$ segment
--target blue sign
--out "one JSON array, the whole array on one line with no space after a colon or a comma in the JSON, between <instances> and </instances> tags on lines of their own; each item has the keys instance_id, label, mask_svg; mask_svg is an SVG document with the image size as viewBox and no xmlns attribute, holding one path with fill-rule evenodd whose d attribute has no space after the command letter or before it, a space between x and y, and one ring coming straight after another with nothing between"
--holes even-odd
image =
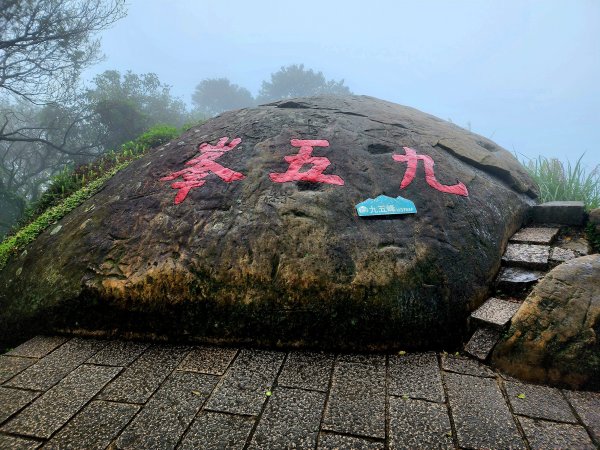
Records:
<instances>
[{"instance_id":1,"label":"blue sign","mask_svg":"<svg viewBox=\"0 0 600 450\"><path fill-rule=\"evenodd\" d=\"M384 195L381 195L374 199L370 198L356 205L356 209L359 216L367 217L370 216L394 215L405 214L415 214L417 211L415 204L411 201L400 196L396 198L389 197Z\"/></svg>"}]
</instances>

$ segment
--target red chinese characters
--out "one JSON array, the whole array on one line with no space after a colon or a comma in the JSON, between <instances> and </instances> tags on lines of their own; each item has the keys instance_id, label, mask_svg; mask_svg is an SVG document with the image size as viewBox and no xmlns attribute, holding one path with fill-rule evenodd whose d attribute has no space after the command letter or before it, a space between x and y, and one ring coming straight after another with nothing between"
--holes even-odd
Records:
<instances>
[{"instance_id":1,"label":"red chinese characters","mask_svg":"<svg viewBox=\"0 0 600 450\"><path fill-rule=\"evenodd\" d=\"M270 179L275 182L281 183L293 181L305 181L317 183L324 183L338 185L344 185L344 180L336 175L326 175L322 172L331 164L328 158L312 156L313 147L328 147L330 143L326 140L307 140L291 139L291 146L300 148L298 154L290 156L284 158L290 165L285 173L270 173ZM300 172L300 169L307 164L314 165L308 171Z\"/></svg>"},{"instance_id":2,"label":"red chinese characters","mask_svg":"<svg viewBox=\"0 0 600 450\"><path fill-rule=\"evenodd\" d=\"M468 196L468 191L466 187L462 182L449 186L440 184L437 180L434 173L434 161L429 155L418 155L415 150L408 147L403 147L405 151L405 155L393 155L394 160L407 163L407 168L400 186L401 189L406 188L413 180L416 174L417 165L419 160L423 160L425 171L425 178L428 185L437 190L446 193L464 196Z\"/></svg>"},{"instance_id":3,"label":"red chinese characters","mask_svg":"<svg viewBox=\"0 0 600 450\"><path fill-rule=\"evenodd\" d=\"M212 172L227 183L243 179L245 176L240 173L223 166L215 161L225 153L233 149L241 142L240 138L233 139L230 143L227 143L229 137L222 137L215 146L204 142L199 147L200 155L185 163L187 167L179 171L170 174L160 179L162 181L170 181L182 177L184 181L177 181L171 184L172 189L179 189L174 202L176 204L182 203L191 189L200 187L206 183L205 178Z\"/></svg>"},{"instance_id":4,"label":"red chinese characters","mask_svg":"<svg viewBox=\"0 0 600 450\"><path fill-rule=\"evenodd\" d=\"M215 161L225 153L232 150L241 143L241 139L237 138L228 143L229 137L222 137L215 146L204 142L198 147L199 155L185 163L185 168L179 171L173 172L159 180L164 181L172 181L181 177L184 181L176 181L170 185L174 189L178 189L174 203L179 204L184 201L191 189L203 186L206 182L205 178L212 173L216 175L227 183L244 179L244 175L220 164ZM274 172L269 174L271 181L278 183L301 181L316 183L324 183L342 186L346 183L340 176L322 173L332 164L328 158L313 156L313 147L329 147L329 141L320 139L312 140L291 139L290 144L300 149L297 154L283 157L289 166L285 172L280 173ZM413 148L404 147L405 155L392 155L395 161L407 163L407 168L400 185L401 190L407 188L414 179L419 161L423 161L425 172L425 180L429 186L441 192L457 195L465 196L469 195L467 188L462 182L450 186L441 184L435 177L433 159L427 155L419 155Z\"/></svg>"}]
</instances>

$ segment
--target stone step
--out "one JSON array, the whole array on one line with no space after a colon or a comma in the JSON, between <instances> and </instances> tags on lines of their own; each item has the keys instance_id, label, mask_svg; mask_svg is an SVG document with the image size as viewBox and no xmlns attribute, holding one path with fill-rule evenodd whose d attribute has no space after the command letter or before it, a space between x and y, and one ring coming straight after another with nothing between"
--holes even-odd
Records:
<instances>
[{"instance_id":1,"label":"stone step","mask_svg":"<svg viewBox=\"0 0 600 450\"><path fill-rule=\"evenodd\" d=\"M481 326L475 332L463 350L470 355L484 362L488 357L501 336L501 331L496 328Z\"/></svg>"},{"instance_id":2,"label":"stone step","mask_svg":"<svg viewBox=\"0 0 600 450\"><path fill-rule=\"evenodd\" d=\"M547 270L550 251L550 246L544 245L521 244L513 243L509 243L502 258L503 265L511 267L518 267L541 270Z\"/></svg>"},{"instance_id":3,"label":"stone step","mask_svg":"<svg viewBox=\"0 0 600 450\"><path fill-rule=\"evenodd\" d=\"M579 255L574 251L570 249L558 247L553 247L550 252L549 260L551 265L554 266L578 257Z\"/></svg>"},{"instance_id":4,"label":"stone step","mask_svg":"<svg viewBox=\"0 0 600 450\"><path fill-rule=\"evenodd\" d=\"M555 201L553 202L547 202L533 207L531 217L533 223L542 224L578 225L582 225L585 219L584 203L579 201Z\"/></svg>"},{"instance_id":5,"label":"stone step","mask_svg":"<svg viewBox=\"0 0 600 450\"><path fill-rule=\"evenodd\" d=\"M503 267L501 270L496 280L496 288L506 293L513 293L523 291L531 286L544 276L544 272L516 267Z\"/></svg>"},{"instance_id":6,"label":"stone step","mask_svg":"<svg viewBox=\"0 0 600 450\"><path fill-rule=\"evenodd\" d=\"M541 244L550 245L554 240L561 228L555 227L524 227L518 231L511 237L510 242L526 244Z\"/></svg>"},{"instance_id":7,"label":"stone step","mask_svg":"<svg viewBox=\"0 0 600 450\"><path fill-rule=\"evenodd\" d=\"M478 309L471 313L470 317L473 322L501 330L505 328L508 324L521 305L520 302L505 300L493 297L491 297L482 304Z\"/></svg>"}]
</instances>

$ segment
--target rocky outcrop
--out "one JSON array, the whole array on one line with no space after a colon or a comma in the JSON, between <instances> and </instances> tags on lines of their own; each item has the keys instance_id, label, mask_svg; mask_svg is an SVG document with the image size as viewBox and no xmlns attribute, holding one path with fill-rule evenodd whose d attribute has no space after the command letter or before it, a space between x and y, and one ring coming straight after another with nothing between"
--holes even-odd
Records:
<instances>
[{"instance_id":1,"label":"rocky outcrop","mask_svg":"<svg viewBox=\"0 0 600 450\"><path fill-rule=\"evenodd\" d=\"M166 146L155 149L112 178L101 191L60 221L58 231L47 230L20 256L13 258L0 274L0 331L4 338L44 326L130 331L275 343L282 342L341 347L389 346L446 348L460 341L469 312L483 301L509 237L519 228L535 195L535 185L512 155L489 140L417 110L367 97L325 97L282 101L252 109L225 113L193 129ZM360 218L354 206L383 195L394 198L401 195L414 203L418 213Z\"/></svg>"},{"instance_id":2,"label":"rocky outcrop","mask_svg":"<svg viewBox=\"0 0 600 450\"><path fill-rule=\"evenodd\" d=\"M600 390L600 255L593 254L568 261L556 267L543 278L528 297L514 317L508 333L495 348L493 355L493 364L511 375L530 381L569 387L577 389L582 388Z\"/></svg>"}]
</instances>

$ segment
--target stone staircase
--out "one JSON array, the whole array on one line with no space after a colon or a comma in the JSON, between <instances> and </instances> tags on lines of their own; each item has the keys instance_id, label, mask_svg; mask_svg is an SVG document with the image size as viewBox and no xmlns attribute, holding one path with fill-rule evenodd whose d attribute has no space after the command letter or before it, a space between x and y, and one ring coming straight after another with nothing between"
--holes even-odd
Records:
<instances>
[{"instance_id":1,"label":"stone staircase","mask_svg":"<svg viewBox=\"0 0 600 450\"><path fill-rule=\"evenodd\" d=\"M533 287L547 272L560 263L588 254L590 250L581 230L585 215L583 202L551 202L533 207L530 224L517 231L510 239L502 259L502 265L494 285L495 293L470 315L470 329L475 331L464 348L465 352L478 359L484 361L488 358L502 334L509 326L512 318Z\"/></svg>"}]
</instances>

